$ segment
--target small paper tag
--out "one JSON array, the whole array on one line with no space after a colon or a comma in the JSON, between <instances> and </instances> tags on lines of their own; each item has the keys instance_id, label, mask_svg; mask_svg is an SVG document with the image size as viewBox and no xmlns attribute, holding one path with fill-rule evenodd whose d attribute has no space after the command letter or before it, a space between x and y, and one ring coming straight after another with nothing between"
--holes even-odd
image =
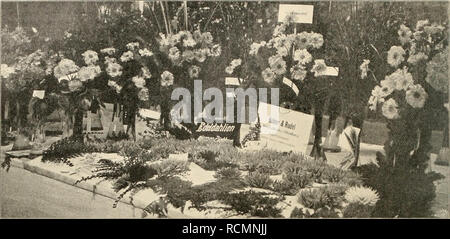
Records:
<instances>
[{"instance_id":1,"label":"small paper tag","mask_svg":"<svg viewBox=\"0 0 450 239\"><path fill-rule=\"evenodd\" d=\"M225 85L238 85L236 86L240 85L240 82L238 78L234 77L226 77L225 80Z\"/></svg>"},{"instance_id":2,"label":"small paper tag","mask_svg":"<svg viewBox=\"0 0 450 239\"><path fill-rule=\"evenodd\" d=\"M45 95L45 90L34 90L33 93L32 97L37 97L35 98L43 99Z\"/></svg>"},{"instance_id":3,"label":"small paper tag","mask_svg":"<svg viewBox=\"0 0 450 239\"><path fill-rule=\"evenodd\" d=\"M284 77L283 79L283 83L290 87L295 93L297 95L299 94L299 90L297 86L290 80L288 78Z\"/></svg>"},{"instance_id":4,"label":"small paper tag","mask_svg":"<svg viewBox=\"0 0 450 239\"><path fill-rule=\"evenodd\" d=\"M288 16L292 18L293 22L298 23L305 23L312 24L313 22L313 16L314 6L312 5L287 4L286 4L279 4L278 22L285 22Z\"/></svg>"}]
</instances>

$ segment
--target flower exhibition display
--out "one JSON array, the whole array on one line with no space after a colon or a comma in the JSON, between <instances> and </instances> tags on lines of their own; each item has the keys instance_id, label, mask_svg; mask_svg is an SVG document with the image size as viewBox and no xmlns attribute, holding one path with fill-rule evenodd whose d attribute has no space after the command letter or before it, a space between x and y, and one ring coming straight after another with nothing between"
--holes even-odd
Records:
<instances>
[{"instance_id":1,"label":"flower exhibition display","mask_svg":"<svg viewBox=\"0 0 450 239\"><path fill-rule=\"evenodd\" d=\"M1 78L2 82L2 152L7 154L1 166L9 171L13 160L26 155L25 169L94 192L114 199L113 208L120 207L124 203L140 209L143 217L236 218L386 218L435 217L436 184L447 178L431 169L436 156L448 149L448 109L444 112L448 96L447 68L448 34L447 19L410 3L336 3L341 10L332 11L332 4L324 1L299 5L288 13L282 2L141 2L137 1L90 5L96 11L81 13L80 19L61 31L19 25L15 28L2 26ZM284 146L265 147L261 139L270 137ZM273 106L270 117L261 117L261 107ZM329 152L325 146L332 141L338 150ZM300 141L305 142L306 151L295 149ZM337 140L344 141L348 148L337 147ZM374 142L373 137L385 142L384 147ZM436 132L444 136L436 145ZM183 116L183 121L178 120L174 111ZM272 135L265 131L269 128L276 131ZM293 142L285 142L296 137L303 137ZM351 137L342 132L352 132Z\"/></svg>"}]
</instances>

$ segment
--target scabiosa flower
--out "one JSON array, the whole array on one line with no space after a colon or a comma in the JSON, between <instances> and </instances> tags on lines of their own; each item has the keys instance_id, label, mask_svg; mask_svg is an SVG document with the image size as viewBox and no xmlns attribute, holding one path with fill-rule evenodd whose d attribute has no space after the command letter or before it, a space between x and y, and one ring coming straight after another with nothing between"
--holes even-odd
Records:
<instances>
[{"instance_id":1,"label":"scabiosa flower","mask_svg":"<svg viewBox=\"0 0 450 239\"><path fill-rule=\"evenodd\" d=\"M198 78L200 70L200 67L194 65L190 67L189 67L188 71L189 75L190 78L195 79L193 78Z\"/></svg>"},{"instance_id":2,"label":"scabiosa flower","mask_svg":"<svg viewBox=\"0 0 450 239\"><path fill-rule=\"evenodd\" d=\"M317 76L315 77L322 75L324 71L325 71L327 67L323 59L317 59L319 60L314 60L314 64L311 70L311 72L314 72L314 76Z\"/></svg>"},{"instance_id":3,"label":"scabiosa flower","mask_svg":"<svg viewBox=\"0 0 450 239\"><path fill-rule=\"evenodd\" d=\"M402 45L403 45L411 41L412 32L411 31L409 28L402 24L400 27L400 29L398 31L399 39Z\"/></svg>"},{"instance_id":4,"label":"scabiosa flower","mask_svg":"<svg viewBox=\"0 0 450 239\"><path fill-rule=\"evenodd\" d=\"M295 46L299 49L305 49L307 48L310 41L309 39L310 35L310 34L306 32L302 32L300 33L299 33L294 36L294 40Z\"/></svg>"},{"instance_id":5,"label":"scabiosa flower","mask_svg":"<svg viewBox=\"0 0 450 239\"><path fill-rule=\"evenodd\" d=\"M115 48L111 47L107 48L105 48L100 50L101 53L111 55L115 54L116 50Z\"/></svg>"},{"instance_id":6,"label":"scabiosa flower","mask_svg":"<svg viewBox=\"0 0 450 239\"><path fill-rule=\"evenodd\" d=\"M189 62L193 61L195 58L194 52L191 50L186 50L184 51L183 51L182 55L182 59Z\"/></svg>"},{"instance_id":7,"label":"scabiosa flower","mask_svg":"<svg viewBox=\"0 0 450 239\"><path fill-rule=\"evenodd\" d=\"M322 34L316 33L312 33L309 39L309 43L311 47L318 49L323 46L324 40Z\"/></svg>"},{"instance_id":8,"label":"scabiosa flower","mask_svg":"<svg viewBox=\"0 0 450 239\"><path fill-rule=\"evenodd\" d=\"M280 47L278 47L277 50L277 54L281 56L287 56L288 54L288 49L286 47L282 46Z\"/></svg>"},{"instance_id":9,"label":"scabiosa flower","mask_svg":"<svg viewBox=\"0 0 450 239\"><path fill-rule=\"evenodd\" d=\"M379 199L379 197L378 193L374 190L368 187L356 186L347 189L344 196L345 200L349 203L356 203L364 205L373 206L376 204Z\"/></svg>"},{"instance_id":10,"label":"scabiosa flower","mask_svg":"<svg viewBox=\"0 0 450 239\"><path fill-rule=\"evenodd\" d=\"M421 85L417 84L416 85L410 86L408 90L406 92L406 102L414 108L423 108L425 102L428 96L424 89L423 89Z\"/></svg>"},{"instance_id":11,"label":"scabiosa flower","mask_svg":"<svg viewBox=\"0 0 450 239\"><path fill-rule=\"evenodd\" d=\"M132 81L135 85L137 88L142 88L144 87L146 82L145 83L145 79L139 76L134 76L132 79Z\"/></svg>"},{"instance_id":12,"label":"scabiosa flower","mask_svg":"<svg viewBox=\"0 0 450 239\"><path fill-rule=\"evenodd\" d=\"M96 63L98 60L99 59L98 56L97 52L90 50L86 50L88 51L85 51L82 55L86 64L89 65Z\"/></svg>"},{"instance_id":13,"label":"scabiosa flower","mask_svg":"<svg viewBox=\"0 0 450 239\"><path fill-rule=\"evenodd\" d=\"M140 50L138 51L140 55L144 57L145 56L149 57L153 55L153 53L149 50L146 48L142 49L138 49Z\"/></svg>"},{"instance_id":14,"label":"scabiosa flower","mask_svg":"<svg viewBox=\"0 0 450 239\"><path fill-rule=\"evenodd\" d=\"M210 32L206 32L202 34L202 43L207 44L205 45L209 46L211 45L213 41L213 37L211 33Z\"/></svg>"},{"instance_id":15,"label":"scabiosa flower","mask_svg":"<svg viewBox=\"0 0 450 239\"><path fill-rule=\"evenodd\" d=\"M262 76L264 80L265 81L270 84L272 84L274 82L275 78L275 74L270 68L266 68L263 72L262 70Z\"/></svg>"},{"instance_id":16,"label":"scabiosa flower","mask_svg":"<svg viewBox=\"0 0 450 239\"><path fill-rule=\"evenodd\" d=\"M369 69L368 65L370 64L370 60L365 59L365 60L362 61L364 62L360 65L361 75L361 79L365 79L367 76L368 71Z\"/></svg>"},{"instance_id":17,"label":"scabiosa flower","mask_svg":"<svg viewBox=\"0 0 450 239\"><path fill-rule=\"evenodd\" d=\"M107 66L106 71L108 75L114 78L122 75L122 66L120 64L113 62L111 62L107 64Z\"/></svg>"},{"instance_id":18,"label":"scabiosa flower","mask_svg":"<svg viewBox=\"0 0 450 239\"><path fill-rule=\"evenodd\" d=\"M399 66L404 59L405 51L401 46L392 46L389 51L388 54L387 61L391 66L395 67Z\"/></svg>"},{"instance_id":19,"label":"scabiosa flower","mask_svg":"<svg viewBox=\"0 0 450 239\"><path fill-rule=\"evenodd\" d=\"M79 68L72 60L66 59L62 59L54 69L54 76L58 79L59 79L73 73L77 72L79 69Z\"/></svg>"},{"instance_id":20,"label":"scabiosa flower","mask_svg":"<svg viewBox=\"0 0 450 239\"><path fill-rule=\"evenodd\" d=\"M270 67L273 72L278 75L281 75L285 73L286 71L286 62L280 57L278 57L277 59L270 64Z\"/></svg>"},{"instance_id":21,"label":"scabiosa flower","mask_svg":"<svg viewBox=\"0 0 450 239\"><path fill-rule=\"evenodd\" d=\"M82 82L88 81L89 80L93 80L101 71L100 67L98 66L86 66L81 68L80 69L77 75L79 80Z\"/></svg>"},{"instance_id":22,"label":"scabiosa flower","mask_svg":"<svg viewBox=\"0 0 450 239\"><path fill-rule=\"evenodd\" d=\"M138 97L140 101L145 101L149 100L149 92L147 88L142 88L138 93Z\"/></svg>"},{"instance_id":23,"label":"scabiosa flower","mask_svg":"<svg viewBox=\"0 0 450 239\"><path fill-rule=\"evenodd\" d=\"M133 59L134 55L133 52L129 51L128 51L124 53L123 54L120 58L121 61L123 62L127 62Z\"/></svg>"},{"instance_id":24,"label":"scabiosa flower","mask_svg":"<svg viewBox=\"0 0 450 239\"><path fill-rule=\"evenodd\" d=\"M290 69L292 78L295 80L298 80L303 81L305 79L307 72L302 65L299 65L297 64Z\"/></svg>"},{"instance_id":25,"label":"scabiosa flower","mask_svg":"<svg viewBox=\"0 0 450 239\"><path fill-rule=\"evenodd\" d=\"M312 61L312 56L306 49L302 49L300 50L296 50L294 53L293 59L303 65L308 63Z\"/></svg>"},{"instance_id":26,"label":"scabiosa flower","mask_svg":"<svg viewBox=\"0 0 450 239\"><path fill-rule=\"evenodd\" d=\"M397 119L400 117L398 109L398 105L396 101L394 99L390 98L390 99L384 102L382 106L382 113L386 118L391 119Z\"/></svg>"},{"instance_id":27,"label":"scabiosa flower","mask_svg":"<svg viewBox=\"0 0 450 239\"><path fill-rule=\"evenodd\" d=\"M423 53L424 52L420 52L416 54L411 54L408 59L407 62L413 65L414 65L422 61L424 61L428 59L428 56Z\"/></svg>"},{"instance_id":28,"label":"scabiosa flower","mask_svg":"<svg viewBox=\"0 0 450 239\"><path fill-rule=\"evenodd\" d=\"M194 55L196 60L201 63L205 61L206 59L206 57L205 52L200 49L196 51L195 50Z\"/></svg>"},{"instance_id":29,"label":"scabiosa flower","mask_svg":"<svg viewBox=\"0 0 450 239\"><path fill-rule=\"evenodd\" d=\"M174 81L174 77L172 73L168 71L164 71L161 75L161 86L169 86L173 85Z\"/></svg>"},{"instance_id":30,"label":"scabiosa flower","mask_svg":"<svg viewBox=\"0 0 450 239\"><path fill-rule=\"evenodd\" d=\"M70 80L68 83L68 87L70 92L75 92L81 90L83 86L83 84L80 80L74 79L75 80Z\"/></svg>"},{"instance_id":31,"label":"scabiosa flower","mask_svg":"<svg viewBox=\"0 0 450 239\"><path fill-rule=\"evenodd\" d=\"M132 50L130 51L134 50L139 47L139 42L131 42L133 43L129 43L126 45L127 49Z\"/></svg>"},{"instance_id":32,"label":"scabiosa flower","mask_svg":"<svg viewBox=\"0 0 450 239\"><path fill-rule=\"evenodd\" d=\"M410 86L414 83L413 79L412 74L408 72L406 68L402 69L399 69L397 70L388 77L394 82L395 91L396 90L407 90L409 86Z\"/></svg>"}]
</instances>

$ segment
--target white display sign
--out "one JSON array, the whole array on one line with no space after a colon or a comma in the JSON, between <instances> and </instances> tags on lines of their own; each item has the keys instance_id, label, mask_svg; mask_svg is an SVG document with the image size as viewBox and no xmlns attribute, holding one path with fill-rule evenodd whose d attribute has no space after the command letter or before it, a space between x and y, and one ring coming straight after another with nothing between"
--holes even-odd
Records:
<instances>
[{"instance_id":1,"label":"white display sign","mask_svg":"<svg viewBox=\"0 0 450 239\"><path fill-rule=\"evenodd\" d=\"M43 99L45 95L45 91L43 90L34 90L33 93L32 97L36 97L40 99Z\"/></svg>"},{"instance_id":2,"label":"white display sign","mask_svg":"<svg viewBox=\"0 0 450 239\"><path fill-rule=\"evenodd\" d=\"M313 14L314 6L312 5L287 4L280 4L279 7L278 22L285 22L286 18L288 17L292 17L294 22L297 23L305 23L312 24L313 22Z\"/></svg>"},{"instance_id":3,"label":"white display sign","mask_svg":"<svg viewBox=\"0 0 450 239\"><path fill-rule=\"evenodd\" d=\"M260 119L261 131L260 136L262 145L269 149L287 152L291 151L306 154L306 152L314 120L314 116L285 108L260 102L259 105L258 112Z\"/></svg>"}]
</instances>

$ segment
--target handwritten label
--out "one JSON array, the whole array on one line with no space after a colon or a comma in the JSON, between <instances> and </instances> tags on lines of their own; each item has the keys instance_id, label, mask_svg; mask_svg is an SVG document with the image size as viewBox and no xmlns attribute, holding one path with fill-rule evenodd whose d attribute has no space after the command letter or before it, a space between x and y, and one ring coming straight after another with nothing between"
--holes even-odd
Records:
<instances>
[{"instance_id":1,"label":"handwritten label","mask_svg":"<svg viewBox=\"0 0 450 239\"><path fill-rule=\"evenodd\" d=\"M303 23L312 24L313 22L313 14L314 6L312 5L308 5L288 4L280 4L279 7L278 22L285 22L287 18L291 18L292 16L292 20L296 23Z\"/></svg>"}]
</instances>

